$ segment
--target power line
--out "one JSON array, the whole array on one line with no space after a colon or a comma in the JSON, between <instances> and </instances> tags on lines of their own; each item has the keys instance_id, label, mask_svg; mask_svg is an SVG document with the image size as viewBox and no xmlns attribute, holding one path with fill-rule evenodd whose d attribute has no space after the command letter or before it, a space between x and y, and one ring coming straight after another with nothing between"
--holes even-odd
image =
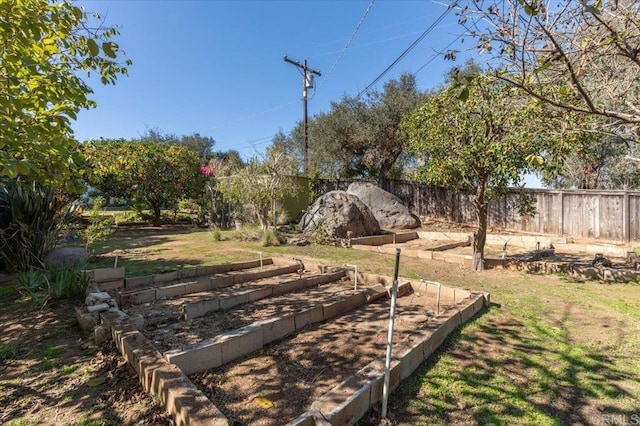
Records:
<instances>
[{"instance_id":1,"label":"power line","mask_svg":"<svg viewBox=\"0 0 640 426\"><path fill-rule=\"evenodd\" d=\"M235 146L229 149L234 149L239 152L249 148L253 148L257 152L256 146L265 145L272 142L274 137L281 133L286 137L292 136L295 130L295 128L287 132L279 131L271 135L252 139L245 141L247 142L232 143L224 143L224 146L230 145L230 144ZM222 149L222 146L218 147Z\"/></svg>"},{"instance_id":2,"label":"power line","mask_svg":"<svg viewBox=\"0 0 640 426\"><path fill-rule=\"evenodd\" d=\"M393 25L389 25L381 27L365 32L358 33L362 36L366 35L379 33L386 30L401 27L405 28L407 23L414 22L420 20L424 21L424 17L416 17L411 19L395 23ZM344 38L333 40L316 46L314 47L319 48L329 46L339 42L343 42ZM319 56L324 56L330 54L336 53L339 51L333 51L324 53L316 54L309 57L311 58L316 58Z\"/></svg>"},{"instance_id":3,"label":"power line","mask_svg":"<svg viewBox=\"0 0 640 426\"><path fill-rule=\"evenodd\" d=\"M399 39L421 33L423 31L419 30L418 31L414 31L407 33L392 36L385 38L372 41L361 44L356 45L351 47L351 49L358 49L383 43L390 41ZM340 52L336 50L334 51L313 55L309 58L317 58L330 55Z\"/></svg>"},{"instance_id":4,"label":"power line","mask_svg":"<svg viewBox=\"0 0 640 426\"><path fill-rule=\"evenodd\" d=\"M424 64L417 70L414 74L418 73L431 63L436 58L450 47L458 40L463 36L459 35L446 46L445 46L443 50L439 52L437 52Z\"/></svg>"},{"instance_id":5,"label":"power line","mask_svg":"<svg viewBox=\"0 0 640 426\"><path fill-rule=\"evenodd\" d=\"M444 19L447 15L452 9L453 5L447 8L416 40L404 51L377 77L363 90L355 97L359 98L379 81L412 50Z\"/></svg>"},{"instance_id":6,"label":"power line","mask_svg":"<svg viewBox=\"0 0 640 426\"><path fill-rule=\"evenodd\" d=\"M366 19L375 1L376 0L371 0L360 20L340 53L334 63L326 74L316 90L318 90L322 87L336 67L353 40L357 34L360 28Z\"/></svg>"}]
</instances>

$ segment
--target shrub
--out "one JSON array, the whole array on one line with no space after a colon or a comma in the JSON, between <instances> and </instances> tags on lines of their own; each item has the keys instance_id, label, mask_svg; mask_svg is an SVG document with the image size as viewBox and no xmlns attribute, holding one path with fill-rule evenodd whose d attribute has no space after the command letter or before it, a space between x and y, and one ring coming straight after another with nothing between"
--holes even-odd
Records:
<instances>
[{"instance_id":1,"label":"shrub","mask_svg":"<svg viewBox=\"0 0 640 426\"><path fill-rule=\"evenodd\" d=\"M260 241L262 238L263 233L261 227L254 224L245 224L240 228L233 232L232 237L233 239L241 241L253 242Z\"/></svg>"},{"instance_id":2,"label":"shrub","mask_svg":"<svg viewBox=\"0 0 640 426\"><path fill-rule=\"evenodd\" d=\"M18 290L28 295L35 301L42 301L46 302L52 299L81 298L85 293L88 283L88 277L80 273L85 265L59 266L47 265L45 269L40 269L32 267L18 276Z\"/></svg>"},{"instance_id":3,"label":"shrub","mask_svg":"<svg viewBox=\"0 0 640 426\"><path fill-rule=\"evenodd\" d=\"M104 197L99 196L94 199L92 208L89 215L89 224L85 229L83 233L86 243L85 248L88 250L90 246L97 242L105 240L113 231L110 226L114 221L112 217L103 216Z\"/></svg>"},{"instance_id":4,"label":"shrub","mask_svg":"<svg viewBox=\"0 0 640 426\"><path fill-rule=\"evenodd\" d=\"M138 221L144 221L149 220L153 217L148 213L149 206L144 203L136 202L132 202L129 207L133 215L133 220Z\"/></svg>"},{"instance_id":5,"label":"shrub","mask_svg":"<svg viewBox=\"0 0 640 426\"><path fill-rule=\"evenodd\" d=\"M43 187L35 183L26 183L15 180L4 180L0 185L0 258L4 264L4 268L12 272L17 271L26 271L32 266L42 266L42 260L46 254L54 248L57 242L59 232L65 224L76 218L75 207L70 204L67 197L50 188Z\"/></svg>"},{"instance_id":6,"label":"shrub","mask_svg":"<svg viewBox=\"0 0 640 426\"><path fill-rule=\"evenodd\" d=\"M277 246L280 244L280 240L277 234L272 230L264 230L261 226L254 224L244 225L239 229L233 232L232 238L240 241L253 242L260 242L262 246L266 247L271 246Z\"/></svg>"},{"instance_id":7,"label":"shrub","mask_svg":"<svg viewBox=\"0 0 640 426\"><path fill-rule=\"evenodd\" d=\"M220 241L222 240L222 236L220 228L217 226L214 225L210 227L210 231L209 231L214 241Z\"/></svg>"},{"instance_id":8,"label":"shrub","mask_svg":"<svg viewBox=\"0 0 640 426\"><path fill-rule=\"evenodd\" d=\"M285 208L282 203L278 202L273 204L273 209L274 209L273 213L274 222L274 226L287 224L291 221L291 217Z\"/></svg>"},{"instance_id":9,"label":"shrub","mask_svg":"<svg viewBox=\"0 0 640 426\"><path fill-rule=\"evenodd\" d=\"M56 267L52 266L47 266L47 273L45 276L49 296L54 299L67 298L73 298L82 297L85 293L88 283L88 277L80 272L84 267L84 265L77 265L73 266L60 266Z\"/></svg>"},{"instance_id":10,"label":"shrub","mask_svg":"<svg viewBox=\"0 0 640 426\"><path fill-rule=\"evenodd\" d=\"M320 224L310 233L309 237L309 241L314 244L325 245L339 245L339 240L333 236L333 228L335 227L335 223L333 220L327 219Z\"/></svg>"},{"instance_id":11,"label":"shrub","mask_svg":"<svg viewBox=\"0 0 640 426\"><path fill-rule=\"evenodd\" d=\"M279 239L275 232L270 230L265 230L264 229L263 234L261 241L262 246L266 247L273 246L278 246L280 243Z\"/></svg>"}]
</instances>

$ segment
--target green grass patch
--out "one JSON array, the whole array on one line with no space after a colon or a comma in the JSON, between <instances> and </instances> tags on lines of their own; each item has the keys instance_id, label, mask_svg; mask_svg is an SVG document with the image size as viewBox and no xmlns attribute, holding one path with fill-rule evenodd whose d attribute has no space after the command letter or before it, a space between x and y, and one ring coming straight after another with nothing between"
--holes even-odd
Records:
<instances>
[{"instance_id":1,"label":"green grass patch","mask_svg":"<svg viewBox=\"0 0 640 426\"><path fill-rule=\"evenodd\" d=\"M43 346L30 350L29 355L40 360L36 367L41 370L59 369L64 363L62 357L64 351L63 347L53 345L49 343Z\"/></svg>"},{"instance_id":2,"label":"green grass patch","mask_svg":"<svg viewBox=\"0 0 640 426\"><path fill-rule=\"evenodd\" d=\"M77 421L70 424L70 426L115 426L119 424L117 420L111 419L93 419L83 416Z\"/></svg>"},{"instance_id":3,"label":"green grass patch","mask_svg":"<svg viewBox=\"0 0 640 426\"><path fill-rule=\"evenodd\" d=\"M551 310L543 297L524 296L510 306L493 307L449 337L440 349L403 384L400 391L393 394L390 405L403 407L397 419L410 419L410 424L480 424L505 425L518 424L559 425L573 422L587 424L593 421L576 409L585 406L607 407L604 412L621 413L629 418L637 410L640 348L636 345L637 337L630 337L628 347L623 356L614 356L602 345L578 344L572 341L573 331L581 326L568 320L558 322L557 316L549 315ZM625 305L620 305L617 310L625 315Z\"/></svg>"},{"instance_id":4,"label":"green grass patch","mask_svg":"<svg viewBox=\"0 0 640 426\"><path fill-rule=\"evenodd\" d=\"M16 343L8 343L10 344L0 345L0 360L6 361L16 359L20 351L20 346Z\"/></svg>"},{"instance_id":5,"label":"green grass patch","mask_svg":"<svg viewBox=\"0 0 640 426\"><path fill-rule=\"evenodd\" d=\"M74 373L79 369L80 365L79 364L75 364L73 365L67 366L61 369L60 374L64 376L73 374Z\"/></svg>"},{"instance_id":6,"label":"green grass patch","mask_svg":"<svg viewBox=\"0 0 640 426\"><path fill-rule=\"evenodd\" d=\"M74 389L67 391L62 397L61 402L64 403L71 402L76 400L80 398L82 394L80 390L78 389Z\"/></svg>"}]
</instances>

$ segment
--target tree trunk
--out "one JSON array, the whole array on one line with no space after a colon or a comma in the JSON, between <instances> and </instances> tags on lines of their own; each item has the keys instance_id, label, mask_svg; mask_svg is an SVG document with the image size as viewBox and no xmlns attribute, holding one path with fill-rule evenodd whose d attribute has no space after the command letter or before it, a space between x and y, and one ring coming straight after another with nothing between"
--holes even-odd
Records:
<instances>
[{"instance_id":1,"label":"tree trunk","mask_svg":"<svg viewBox=\"0 0 640 426\"><path fill-rule=\"evenodd\" d=\"M160 226L161 224L161 208L159 204L157 205L153 205L154 218L153 221L154 226Z\"/></svg>"},{"instance_id":2,"label":"tree trunk","mask_svg":"<svg viewBox=\"0 0 640 426\"><path fill-rule=\"evenodd\" d=\"M474 202L477 212L477 229L474 234L473 243L473 261L472 266L474 270L479 271L484 270L484 249L486 241L487 229L487 213L488 207L486 202L484 202L484 188L478 188Z\"/></svg>"},{"instance_id":3,"label":"tree trunk","mask_svg":"<svg viewBox=\"0 0 640 426\"><path fill-rule=\"evenodd\" d=\"M389 192L390 186L389 180L388 178L388 174L392 165L390 166L383 162L380 167L381 167L378 176L378 186L382 189Z\"/></svg>"},{"instance_id":4,"label":"tree trunk","mask_svg":"<svg viewBox=\"0 0 640 426\"><path fill-rule=\"evenodd\" d=\"M153 226L159 226L163 223L162 222L161 218L162 214L160 210L160 206L153 206Z\"/></svg>"},{"instance_id":5,"label":"tree trunk","mask_svg":"<svg viewBox=\"0 0 640 426\"><path fill-rule=\"evenodd\" d=\"M261 208L257 208L256 210L259 222L262 230L268 230L269 226L269 208L266 206L262 206Z\"/></svg>"}]
</instances>

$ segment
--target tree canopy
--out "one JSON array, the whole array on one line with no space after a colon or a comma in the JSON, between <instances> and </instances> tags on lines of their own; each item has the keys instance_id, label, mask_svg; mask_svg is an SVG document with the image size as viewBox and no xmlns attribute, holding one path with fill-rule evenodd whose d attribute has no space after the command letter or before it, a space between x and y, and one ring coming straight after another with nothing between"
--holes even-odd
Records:
<instances>
[{"instance_id":1,"label":"tree canopy","mask_svg":"<svg viewBox=\"0 0 640 426\"><path fill-rule=\"evenodd\" d=\"M377 179L381 182L398 175L398 159L403 151L404 141L400 135L399 129L402 119L427 98L427 94L420 92L417 88L415 78L412 74L403 74L397 80L393 79L386 83L382 92L374 91L363 97L353 97L345 95L339 102L332 102L330 111L316 115L309 120L309 157L310 169L322 177L364 177ZM280 146L301 164L303 144L303 125L299 123L289 137L281 133L274 138L274 145Z\"/></svg>"},{"instance_id":2,"label":"tree canopy","mask_svg":"<svg viewBox=\"0 0 640 426\"><path fill-rule=\"evenodd\" d=\"M206 176L200 172L200 160L194 150L175 144L158 143L151 141L104 140L84 143L83 151L90 170L88 182L107 196L125 198L148 204L153 211L155 224L161 221L161 209L174 206L181 199L199 197L204 190Z\"/></svg>"},{"instance_id":3,"label":"tree canopy","mask_svg":"<svg viewBox=\"0 0 640 426\"><path fill-rule=\"evenodd\" d=\"M92 72L97 74L103 84L114 84L118 76L126 73L131 61L119 62L122 55L117 44L111 39L119 33L114 27L102 27L99 15L89 16L83 9L67 1L22 0L0 2L0 176L14 178L21 176L44 183L54 183L64 187L72 186L81 157L70 126L80 109L94 107L95 103L88 98L92 90L81 76L84 72L88 78Z\"/></svg>"},{"instance_id":4,"label":"tree canopy","mask_svg":"<svg viewBox=\"0 0 640 426\"><path fill-rule=\"evenodd\" d=\"M203 136L196 132L188 135L179 135L164 132L158 129L150 129L139 138L142 140L157 143L174 144L183 146L195 152L203 162L207 160L213 155L212 151L215 141L212 137L207 136Z\"/></svg>"},{"instance_id":5,"label":"tree canopy","mask_svg":"<svg viewBox=\"0 0 640 426\"><path fill-rule=\"evenodd\" d=\"M457 85L453 83L414 111L403 123L403 129L407 142L406 146L409 153L418 157L417 178L427 183L469 193L477 212L478 226L474 243L474 267L481 270L486 236L488 202L505 194L508 187L519 185L524 174L543 166L539 158L556 150L555 141L550 132L544 132L542 123L535 124L543 114L540 102L523 97L517 89L483 75L468 76L466 88L470 92L466 100L460 100Z\"/></svg>"},{"instance_id":6,"label":"tree canopy","mask_svg":"<svg viewBox=\"0 0 640 426\"><path fill-rule=\"evenodd\" d=\"M295 172L294 165L289 155L279 146L274 146L267 150L264 158L255 157L249 160L246 165L239 167L231 167L225 170L226 176L218 176L216 187L223 195L226 200L237 203L243 208L248 205L259 221L263 229L267 229L271 225L275 225L277 220L275 216L276 210L276 203L281 201L296 188L297 184L293 177Z\"/></svg>"}]
</instances>

